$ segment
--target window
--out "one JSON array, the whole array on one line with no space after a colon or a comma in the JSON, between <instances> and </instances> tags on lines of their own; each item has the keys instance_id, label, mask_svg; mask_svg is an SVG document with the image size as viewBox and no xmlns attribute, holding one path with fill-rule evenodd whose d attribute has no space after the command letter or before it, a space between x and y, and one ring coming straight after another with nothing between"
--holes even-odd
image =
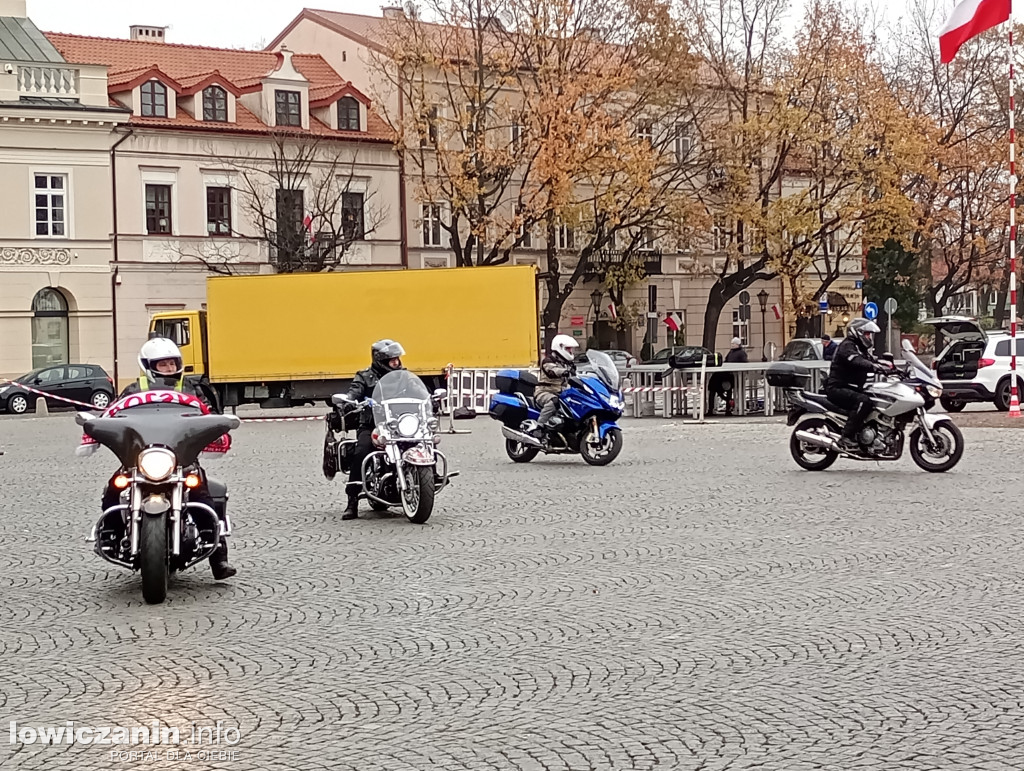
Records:
<instances>
[{"instance_id":1,"label":"window","mask_svg":"<svg viewBox=\"0 0 1024 771\"><path fill-rule=\"evenodd\" d=\"M35 379L39 381L39 384L53 386L61 383L66 380L66 371L64 367L53 367L42 371L37 374Z\"/></svg>"},{"instance_id":2,"label":"window","mask_svg":"<svg viewBox=\"0 0 1024 771\"><path fill-rule=\"evenodd\" d=\"M156 80L150 80L141 85L141 99L142 115L148 117L168 117L167 100L167 89L165 85Z\"/></svg>"},{"instance_id":3,"label":"window","mask_svg":"<svg viewBox=\"0 0 1024 771\"><path fill-rule=\"evenodd\" d=\"M436 145L438 141L438 124L439 112L436 106L428 109L421 115L421 119L426 123L426 135L422 137L420 142L421 148L428 145Z\"/></svg>"},{"instance_id":4,"label":"window","mask_svg":"<svg viewBox=\"0 0 1024 771\"><path fill-rule=\"evenodd\" d=\"M674 151L676 162L681 163L686 159L690 152L692 143L686 126L682 124L675 125L674 146Z\"/></svg>"},{"instance_id":5,"label":"window","mask_svg":"<svg viewBox=\"0 0 1024 771\"><path fill-rule=\"evenodd\" d=\"M203 91L203 120L214 122L227 122L228 118L228 107L227 94L226 90L219 86L210 86Z\"/></svg>"},{"instance_id":6,"label":"window","mask_svg":"<svg viewBox=\"0 0 1024 771\"><path fill-rule=\"evenodd\" d=\"M68 302L60 291L50 288L45 288L38 291L32 300L32 369L67 363L69 359L68 350Z\"/></svg>"},{"instance_id":7,"label":"window","mask_svg":"<svg viewBox=\"0 0 1024 771\"><path fill-rule=\"evenodd\" d=\"M533 247L533 237L532 228L527 226L525 222L519 227L519 247L528 249ZM517 216L522 216L522 211L517 211Z\"/></svg>"},{"instance_id":8,"label":"window","mask_svg":"<svg viewBox=\"0 0 1024 771\"><path fill-rule=\"evenodd\" d=\"M712 235L712 250L717 252L726 250L729 241L729 237L728 224L726 218L720 215L716 215L713 220Z\"/></svg>"},{"instance_id":9,"label":"window","mask_svg":"<svg viewBox=\"0 0 1024 771\"><path fill-rule=\"evenodd\" d=\"M66 372L66 379L70 381L87 379L92 376L91 368L80 366L68 366Z\"/></svg>"},{"instance_id":10,"label":"window","mask_svg":"<svg viewBox=\"0 0 1024 771\"><path fill-rule=\"evenodd\" d=\"M161 319L157 320L154 326L154 330L158 336L169 339L180 347L190 345L190 330L189 321L186 317L178 319Z\"/></svg>"},{"instance_id":11,"label":"window","mask_svg":"<svg viewBox=\"0 0 1024 771\"><path fill-rule=\"evenodd\" d=\"M441 204L422 204L422 240L423 246L442 246L442 209Z\"/></svg>"},{"instance_id":12,"label":"window","mask_svg":"<svg viewBox=\"0 0 1024 771\"><path fill-rule=\"evenodd\" d=\"M207 220L207 231L209 235L231 235L231 189L227 187L206 187Z\"/></svg>"},{"instance_id":13,"label":"window","mask_svg":"<svg viewBox=\"0 0 1024 771\"><path fill-rule=\"evenodd\" d=\"M163 184L147 184L145 188L146 204L146 226L148 234L168 234L172 233L171 222L171 186Z\"/></svg>"},{"instance_id":14,"label":"window","mask_svg":"<svg viewBox=\"0 0 1024 771\"><path fill-rule=\"evenodd\" d=\"M302 126L301 115L301 93L296 91L277 90L275 93L276 125L298 127Z\"/></svg>"},{"instance_id":15,"label":"window","mask_svg":"<svg viewBox=\"0 0 1024 771\"><path fill-rule=\"evenodd\" d=\"M510 127L510 137L513 150L518 150L522 143L523 135L523 126L518 123L513 123Z\"/></svg>"},{"instance_id":16,"label":"window","mask_svg":"<svg viewBox=\"0 0 1024 771\"><path fill-rule=\"evenodd\" d=\"M732 314L732 337L739 337L745 347L748 343L749 320L745 321L740 320L740 310L734 310Z\"/></svg>"},{"instance_id":17,"label":"window","mask_svg":"<svg viewBox=\"0 0 1024 771\"><path fill-rule=\"evenodd\" d=\"M67 237L66 222L66 208L67 176L59 174L34 174L35 215L35 236Z\"/></svg>"},{"instance_id":18,"label":"window","mask_svg":"<svg viewBox=\"0 0 1024 771\"><path fill-rule=\"evenodd\" d=\"M638 249L641 251L652 251L655 249L656 241L654 230L652 227L644 227L641 232L638 242Z\"/></svg>"},{"instance_id":19,"label":"window","mask_svg":"<svg viewBox=\"0 0 1024 771\"><path fill-rule=\"evenodd\" d=\"M654 123L650 120L645 120L638 123L636 133L638 139L647 141L649 144L653 144L654 140Z\"/></svg>"},{"instance_id":20,"label":"window","mask_svg":"<svg viewBox=\"0 0 1024 771\"><path fill-rule=\"evenodd\" d=\"M994 355L1000 357L1010 357L1010 340L1006 339L998 342L995 347L994 351ZM1016 355L1019 357L1024 356L1024 339L1018 338L1016 341Z\"/></svg>"},{"instance_id":21,"label":"window","mask_svg":"<svg viewBox=\"0 0 1024 771\"><path fill-rule=\"evenodd\" d=\"M343 237L346 242L357 240L361 240L365 237L364 226L364 195L360 193L351 193L347 192L342 195L341 223Z\"/></svg>"},{"instance_id":22,"label":"window","mask_svg":"<svg viewBox=\"0 0 1024 771\"><path fill-rule=\"evenodd\" d=\"M338 130L360 131L361 129L359 102L351 97L345 97L338 101Z\"/></svg>"},{"instance_id":23,"label":"window","mask_svg":"<svg viewBox=\"0 0 1024 771\"><path fill-rule=\"evenodd\" d=\"M279 259L291 259L300 255L305 246L304 223L304 195L302 189L289 189L279 188L276 192L276 223L277 227L276 244Z\"/></svg>"},{"instance_id":24,"label":"window","mask_svg":"<svg viewBox=\"0 0 1024 771\"><path fill-rule=\"evenodd\" d=\"M556 247L561 250L575 249L575 234L573 228L563 224L558 229L556 233Z\"/></svg>"}]
</instances>

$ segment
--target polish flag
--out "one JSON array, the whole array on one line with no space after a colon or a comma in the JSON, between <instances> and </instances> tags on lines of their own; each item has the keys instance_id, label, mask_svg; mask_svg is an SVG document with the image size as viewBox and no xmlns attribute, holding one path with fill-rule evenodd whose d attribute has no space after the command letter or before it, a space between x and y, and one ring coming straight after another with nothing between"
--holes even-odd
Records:
<instances>
[{"instance_id":1,"label":"polish flag","mask_svg":"<svg viewBox=\"0 0 1024 771\"><path fill-rule=\"evenodd\" d=\"M953 60L960 47L968 40L1008 20L1011 13L1011 0L962 0L954 8L950 17L940 34L940 43L941 63L948 64Z\"/></svg>"},{"instance_id":2,"label":"polish flag","mask_svg":"<svg viewBox=\"0 0 1024 771\"><path fill-rule=\"evenodd\" d=\"M782 320L782 314L780 306L777 304L772 304L771 308L776 320Z\"/></svg>"},{"instance_id":3,"label":"polish flag","mask_svg":"<svg viewBox=\"0 0 1024 771\"><path fill-rule=\"evenodd\" d=\"M311 214L306 214L303 220L303 224L309 233L310 238L311 242L315 241L315 237L312 226L313 220Z\"/></svg>"},{"instance_id":4,"label":"polish flag","mask_svg":"<svg viewBox=\"0 0 1024 771\"><path fill-rule=\"evenodd\" d=\"M672 332L678 332L682 327L682 318L680 314L668 313L663 321L669 328Z\"/></svg>"},{"instance_id":5,"label":"polish flag","mask_svg":"<svg viewBox=\"0 0 1024 771\"><path fill-rule=\"evenodd\" d=\"M610 316L613 320L617 320L618 316L616 307L614 303L611 303L608 307L608 311Z\"/></svg>"}]
</instances>

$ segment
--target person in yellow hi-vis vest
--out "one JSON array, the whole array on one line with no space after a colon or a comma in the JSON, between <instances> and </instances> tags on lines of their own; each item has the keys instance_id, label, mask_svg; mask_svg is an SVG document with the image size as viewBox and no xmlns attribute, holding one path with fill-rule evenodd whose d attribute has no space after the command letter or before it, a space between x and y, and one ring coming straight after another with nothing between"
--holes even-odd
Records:
<instances>
[{"instance_id":1,"label":"person in yellow hi-vis vest","mask_svg":"<svg viewBox=\"0 0 1024 771\"><path fill-rule=\"evenodd\" d=\"M194 396L208 403L192 384L185 381L182 355L177 345L168 338L155 337L146 341L141 348L138 358L141 374L137 381L130 384L121 392L119 399L139 392L151 390L174 390ZM221 538L219 548L210 556L209 561L215 580L222 580L235 575L238 571L228 563L228 547L225 539ZM190 499L208 506L223 517L211 496L208 477L203 469L200 486L189 492ZM119 503L120 491L113 487L113 479L123 471L119 470L110 480L104 493L102 504L104 512Z\"/></svg>"}]
</instances>

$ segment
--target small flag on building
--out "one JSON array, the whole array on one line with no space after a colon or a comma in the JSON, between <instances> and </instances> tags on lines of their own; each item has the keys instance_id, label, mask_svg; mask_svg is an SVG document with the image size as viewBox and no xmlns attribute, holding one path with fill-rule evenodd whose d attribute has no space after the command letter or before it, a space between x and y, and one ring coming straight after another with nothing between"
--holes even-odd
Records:
<instances>
[{"instance_id":1,"label":"small flag on building","mask_svg":"<svg viewBox=\"0 0 1024 771\"><path fill-rule=\"evenodd\" d=\"M671 331L676 332L680 331L682 328L683 322L681 314L675 313L668 313L663 321Z\"/></svg>"},{"instance_id":2,"label":"small flag on building","mask_svg":"<svg viewBox=\"0 0 1024 771\"><path fill-rule=\"evenodd\" d=\"M771 308L776 320L781 320L782 318L781 307L777 304L772 304Z\"/></svg>"},{"instance_id":3,"label":"small flag on building","mask_svg":"<svg viewBox=\"0 0 1024 771\"><path fill-rule=\"evenodd\" d=\"M315 241L315 238L312 227L313 220L311 214L306 214L303 220L303 225L309 233L310 239L311 242Z\"/></svg>"},{"instance_id":4,"label":"small flag on building","mask_svg":"<svg viewBox=\"0 0 1024 771\"><path fill-rule=\"evenodd\" d=\"M618 317L616 307L614 303L611 303L608 307L609 316L614 320L617 320Z\"/></svg>"}]
</instances>

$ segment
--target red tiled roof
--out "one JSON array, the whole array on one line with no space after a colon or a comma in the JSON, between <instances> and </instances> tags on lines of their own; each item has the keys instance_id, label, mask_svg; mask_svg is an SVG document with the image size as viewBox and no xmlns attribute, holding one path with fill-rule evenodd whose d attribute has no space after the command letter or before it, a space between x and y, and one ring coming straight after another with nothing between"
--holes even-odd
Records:
<instances>
[{"instance_id":1,"label":"red tiled roof","mask_svg":"<svg viewBox=\"0 0 1024 771\"><path fill-rule=\"evenodd\" d=\"M215 80L236 93L258 90L261 80L280 67L281 56L275 52L235 50L111 38L99 38L60 33L43 33L69 63L108 65L108 89L112 94L133 87L138 79L148 80L154 72L162 75L168 86L179 92L194 93L197 85ZM131 123L220 131L267 132L271 129L253 113L236 102L236 124L200 122L179 108L175 119L132 117ZM311 102L322 99L351 85L319 55L293 54L292 65L309 81ZM318 135L391 142L392 134L384 121L369 108L369 100L352 86L350 93L368 106L367 132L334 131L311 115L310 132Z\"/></svg>"}]
</instances>

